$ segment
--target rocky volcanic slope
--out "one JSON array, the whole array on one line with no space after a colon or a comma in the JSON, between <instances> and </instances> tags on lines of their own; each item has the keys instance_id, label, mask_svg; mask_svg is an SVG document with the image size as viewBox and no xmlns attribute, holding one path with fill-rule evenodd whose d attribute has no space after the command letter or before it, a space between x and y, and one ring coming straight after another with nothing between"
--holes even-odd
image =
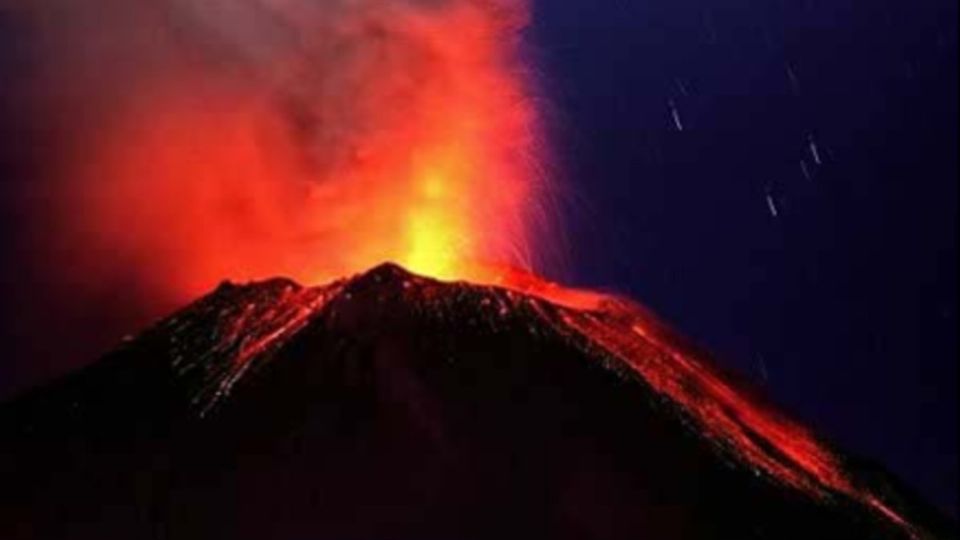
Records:
<instances>
[{"instance_id":1,"label":"rocky volcanic slope","mask_svg":"<svg viewBox=\"0 0 960 540\"><path fill-rule=\"evenodd\" d=\"M838 455L803 429L747 396L640 310L611 301L592 310L563 307L536 296L500 288L433 282L387 264L359 277L318 288L304 288L283 279L245 286L225 285L114 351L92 367L0 408L0 538L277 538L282 539L681 538L948 538L955 528L874 466Z\"/></svg>"}]
</instances>

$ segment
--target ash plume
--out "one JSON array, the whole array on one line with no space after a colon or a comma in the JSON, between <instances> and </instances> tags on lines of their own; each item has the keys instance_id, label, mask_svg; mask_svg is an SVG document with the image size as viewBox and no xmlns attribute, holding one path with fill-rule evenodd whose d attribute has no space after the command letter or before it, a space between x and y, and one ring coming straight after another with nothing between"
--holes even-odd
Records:
<instances>
[{"instance_id":1,"label":"ash plume","mask_svg":"<svg viewBox=\"0 0 960 540\"><path fill-rule=\"evenodd\" d=\"M37 139L32 177L17 190L29 210L24 217L31 271L55 303L97 303L122 282L143 297L129 300L140 322L209 289L222 279L249 280L284 275L310 284L358 272L390 259L419 272L446 278L480 278L488 263L540 270L552 249L550 186L541 172L544 154L532 72L523 60L522 31L529 15L526 2L505 0L163 0L107 0L93 5L62 0L1 3L4 15L24 31L16 43L29 67L9 92Z\"/></svg>"}]
</instances>

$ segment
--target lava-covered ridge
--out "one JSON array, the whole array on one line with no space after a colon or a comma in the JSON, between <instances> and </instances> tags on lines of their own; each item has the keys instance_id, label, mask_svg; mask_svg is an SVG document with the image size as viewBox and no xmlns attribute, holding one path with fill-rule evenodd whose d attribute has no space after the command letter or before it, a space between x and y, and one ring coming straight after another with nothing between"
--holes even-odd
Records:
<instances>
[{"instance_id":1,"label":"lava-covered ridge","mask_svg":"<svg viewBox=\"0 0 960 540\"><path fill-rule=\"evenodd\" d=\"M877 469L847 457L746 391L638 305L612 296L566 289L529 275L510 273L497 285L440 282L388 265L317 288L282 279L243 285L227 283L128 342L88 370L0 409L14 468L37 472L36 456L49 452L93 470L140 471L130 456L148 456L167 465L148 475L151 486L164 485L161 497L146 487L147 508L161 507L164 527L174 523L192 533L222 524L226 512L245 525L243 534L277 534L278 520L301 524L294 532L373 539L399 529L409 538L472 537L487 537L508 523L521 523L528 533L559 537L618 538L648 531L659 537L718 537L807 538L828 533L844 537L935 538L940 527L925 506ZM247 484L301 474L305 484L279 496L297 517L232 515L247 504L265 505L265 495ZM48 501L28 508L45 507L76 481L72 468L49 479L52 496L22 472L10 475ZM127 452L119 462L101 463L103 444L112 450L119 439ZM349 513L364 510L375 523L362 525ZM204 500L181 509L183 492ZM203 524L184 526L180 512ZM84 449L78 454L57 454L63 447ZM338 462L349 475L328 468Z\"/></svg>"}]
</instances>

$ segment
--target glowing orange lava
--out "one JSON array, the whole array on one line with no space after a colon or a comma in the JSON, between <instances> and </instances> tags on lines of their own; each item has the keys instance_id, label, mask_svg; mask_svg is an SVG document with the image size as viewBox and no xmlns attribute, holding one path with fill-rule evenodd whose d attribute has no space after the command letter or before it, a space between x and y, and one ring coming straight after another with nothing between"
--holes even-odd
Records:
<instances>
[{"instance_id":1,"label":"glowing orange lava","mask_svg":"<svg viewBox=\"0 0 960 540\"><path fill-rule=\"evenodd\" d=\"M562 333L573 332L588 340L589 344L621 361L655 391L679 406L700 431L726 452L776 481L821 500L839 495L857 501L901 528L911 538L920 538L920 533L896 510L851 475L842 458L807 429L777 411L749 398L712 366L711 362L647 310L625 298L561 286L525 272L515 270L501 272L498 277L500 286L562 307L556 327Z\"/></svg>"},{"instance_id":2,"label":"glowing orange lava","mask_svg":"<svg viewBox=\"0 0 960 540\"><path fill-rule=\"evenodd\" d=\"M372 280L379 285L379 302L399 290L405 304L442 317L454 317L443 297L473 297L478 313L508 321L522 313L534 314L524 322L539 321L588 351L587 358L604 358L673 406L682 420L732 462L747 468L753 473L827 505L843 499L859 504L903 531L909 538L922 538L921 531L900 514L900 510L850 469L844 457L806 428L748 394L712 365L711 361L640 306L626 299L586 290L566 288L520 270L488 268L483 272L499 282L499 286L441 282L409 274L401 269L387 266L375 269L365 275L337 281L321 287L304 288L285 280L227 290L232 301L220 304L219 294L210 295L191 308L199 317L174 317L166 323L170 330L185 337L175 341L185 349L175 354L175 368L204 371L204 385L196 399L205 415L230 394L239 380L257 364L269 361L271 354L316 320L333 316L332 302L353 302L349 290L360 280ZM205 325L211 312L220 330L213 332L188 328L192 324ZM198 357L189 351L208 351Z\"/></svg>"}]
</instances>

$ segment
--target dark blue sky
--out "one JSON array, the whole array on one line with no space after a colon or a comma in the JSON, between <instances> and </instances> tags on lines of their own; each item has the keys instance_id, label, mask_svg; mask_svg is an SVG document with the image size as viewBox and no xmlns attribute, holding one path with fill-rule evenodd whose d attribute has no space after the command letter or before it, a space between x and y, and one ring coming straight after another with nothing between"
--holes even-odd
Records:
<instances>
[{"instance_id":1,"label":"dark blue sky","mask_svg":"<svg viewBox=\"0 0 960 540\"><path fill-rule=\"evenodd\" d=\"M954 1L734 0L720 3L701 0L538 0L532 38L546 93L552 102L557 168L566 175L574 281L631 293L762 387L779 403L849 449L878 459L954 514L957 506L957 286L957 5Z\"/></svg>"}]
</instances>

